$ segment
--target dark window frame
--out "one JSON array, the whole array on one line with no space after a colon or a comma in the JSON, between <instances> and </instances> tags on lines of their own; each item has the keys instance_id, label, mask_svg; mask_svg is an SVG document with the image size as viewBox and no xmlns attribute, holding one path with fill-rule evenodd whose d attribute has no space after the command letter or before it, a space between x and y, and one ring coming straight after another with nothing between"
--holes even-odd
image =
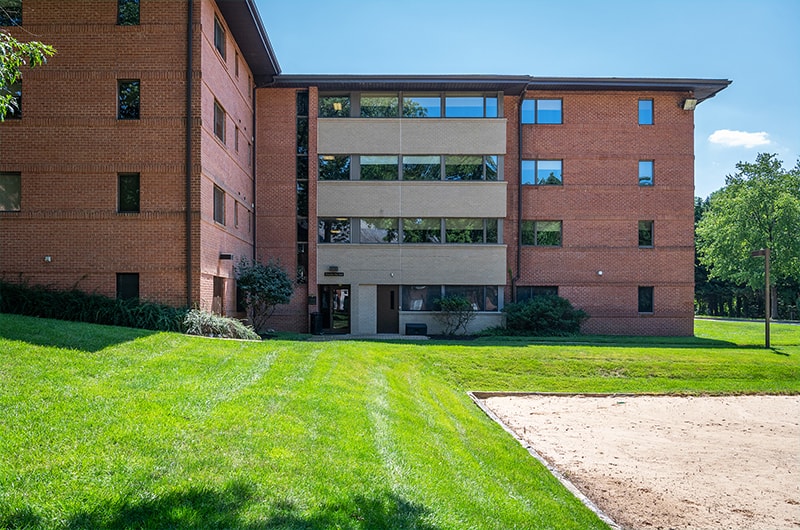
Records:
<instances>
[{"instance_id":1,"label":"dark window frame","mask_svg":"<svg viewBox=\"0 0 800 530\"><path fill-rule=\"evenodd\" d=\"M524 168L520 176L522 186L563 186L564 172L564 163L563 159L523 159L522 164ZM541 162L558 162L560 165L558 179L557 183L548 182L539 180L539 166ZM529 182L525 181L525 163L527 162L533 163L533 182Z\"/></svg>"},{"instance_id":2,"label":"dark window frame","mask_svg":"<svg viewBox=\"0 0 800 530\"><path fill-rule=\"evenodd\" d=\"M224 108L216 98L214 101L214 105L213 128L215 137L224 144L226 144L226 136L227 114Z\"/></svg>"},{"instance_id":3,"label":"dark window frame","mask_svg":"<svg viewBox=\"0 0 800 530\"><path fill-rule=\"evenodd\" d=\"M140 173L118 173L117 178L117 190L118 192L117 207L117 213L140 213L141 203L141 182ZM135 206L127 203L129 199L134 200L126 194L132 191L125 188L131 183L126 181L131 181L135 178Z\"/></svg>"},{"instance_id":4,"label":"dark window frame","mask_svg":"<svg viewBox=\"0 0 800 530\"><path fill-rule=\"evenodd\" d=\"M139 273L116 273L116 298L124 300L138 300L140 297L140 277Z\"/></svg>"},{"instance_id":5,"label":"dark window frame","mask_svg":"<svg viewBox=\"0 0 800 530\"><path fill-rule=\"evenodd\" d=\"M638 314L654 314L654 286L639 286L638 288L637 307Z\"/></svg>"},{"instance_id":6,"label":"dark window frame","mask_svg":"<svg viewBox=\"0 0 800 530\"><path fill-rule=\"evenodd\" d=\"M520 235L520 245L528 247L551 248L559 248L563 247L563 220L524 220L522 223L522 229ZM539 242L539 235L538 225L541 223L559 223L560 228L559 235L559 240L558 244L545 244ZM532 242L531 240L528 234L532 234Z\"/></svg>"},{"instance_id":7,"label":"dark window frame","mask_svg":"<svg viewBox=\"0 0 800 530\"><path fill-rule=\"evenodd\" d=\"M213 218L215 223L224 226L226 225L225 191L220 187L214 184L213 197Z\"/></svg>"},{"instance_id":8,"label":"dark window frame","mask_svg":"<svg viewBox=\"0 0 800 530\"><path fill-rule=\"evenodd\" d=\"M215 14L214 19L214 34L213 38L214 46L224 62L226 60L227 32L220 19L220 17Z\"/></svg>"},{"instance_id":9,"label":"dark window frame","mask_svg":"<svg viewBox=\"0 0 800 530\"><path fill-rule=\"evenodd\" d=\"M117 17L117 25L122 26L135 26L140 25L140 0L117 0L117 6L118 10Z\"/></svg>"},{"instance_id":10,"label":"dark window frame","mask_svg":"<svg viewBox=\"0 0 800 530\"><path fill-rule=\"evenodd\" d=\"M22 79L20 78L8 87L4 87L0 90L0 94L9 95L7 94L12 94L11 105L8 109L4 119L9 120L17 120L22 119L22 90L23 92L22 83Z\"/></svg>"},{"instance_id":11,"label":"dark window frame","mask_svg":"<svg viewBox=\"0 0 800 530\"><path fill-rule=\"evenodd\" d=\"M639 160L638 167L638 182L639 186L647 187L651 187L655 185L655 167L654 160ZM649 168L649 176L643 178L643 174L642 167Z\"/></svg>"},{"instance_id":12,"label":"dark window frame","mask_svg":"<svg viewBox=\"0 0 800 530\"><path fill-rule=\"evenodd\" d=\"M531 98L529 99L524 99L521 105L521 113L520 120L522 124L553 125L563 125L563 98ZM559 101L558 121L550 121L548 120L542 121L540 114L539 103L541 101ZM530 114L533 120L525 120L526 113ZM525 106L533 105L533 108L526 111Z\"/></svg>"},{"instance_id":13,"label":"dark window frame","mask_svg":"<svg viewBox=\"0 0 800 530\"><path fill-rule=\"evenodd\" d=\"M16 193L12 195L8 193L4 186L3 190L6 195L0 198L0 213L5 213L20 212L22 204L22 172L12 172L0 171L0 177L4 177L3 180L7 179L16 181Z\"/></svg>"},{"instance_id":14,"label":"dark window frame","mask_svg":"<svg viewBox=\"0 0 800 530\"><path fill-rule=\"evenodd\" d=\"M654 220L638 220L638 244L639 248L654 248Z\"/></svg>"},{"instance_id":15,"label":"dark window frame","mask_svg":"<svg viewBox=\"0 0 800 530\"><path fill-rule=\"evenodd\" d=\"M638 125L654 125L654 100L651 98L640 98L638 101ZM649 108L645 108L643 109L642 105L649 103Z\"/></svg>"},{"instance_id":16,"label":"dark window frame","mask_svg":"<svg viewBox=\"0 0 800 530\"><path fill-rule=\"evenodd\" d=\"M118 79L117 86L117 116L118 120L139 120L141 116L141 79Z\"/></svg>"},{"instance_id":17,"label":"dark window frame","mask_svg":"<svg viewBox=\"0 0 800 530\"><path fill-rule=\"evenodd\" d=\"M0 27L22 26L22 15L23 13L22 0L17 0L14 6L5 6L3 11L0 15Z\"/></svg>"}]
</instances>

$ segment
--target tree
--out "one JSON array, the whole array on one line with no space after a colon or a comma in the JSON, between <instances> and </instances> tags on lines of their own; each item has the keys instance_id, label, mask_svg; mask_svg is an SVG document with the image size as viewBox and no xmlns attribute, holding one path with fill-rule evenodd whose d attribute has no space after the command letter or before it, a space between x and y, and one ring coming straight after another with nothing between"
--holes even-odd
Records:
<instances>
[{"instance_id":1,"label":"tree","mask_svg":"<svg viewBox=\"0 0 800 530\"><path fill-rule=\"evenodd\" d=\"M761 153L757 157L755 163L738 162L737 173L726 178L726 186L710 195L708 207L697 226L697 248L699 261L708 268L709 278L728 280L757 290L764 286L764 261L750 256L751 251L768 247L771 251L771 287L773 294L772 314L778 316L778 291L785 292L786 285L796 285L800 274L800 167L800 160L792 170L786 171L774 154Z\"/></svg>"},{"instance_id":2,"label":"tree","mask_svg":"<svg viewBox=\"0 0 800 530\"><path fill-rule=\"evenodd\" d=\"M26 42L20 42L5 31L0 30L0 121L4 121L6 114L19 111L19 95L17 90L13 90L14 86L18 84L21 79L23 66L34 67L44 64L49 56L55 55L56 51L54 47L36 41Z\"/></svg>"},{"instance_id":3,"label":"tree","mask_svg":"<svg viewBox=\"0 0 800 530\"><path fill-rule=\"evenodd\" d=\"M463 296L447 296L436 300L439 311L434 314L434 318L441 324L443 334L448 335L454 335L461 328L466 335L469 324L476 316L475 307L469 299Z\"/></svg>"},{"instance_id":4,"label":"tree","mask_svg":"<svg viewBox=\"0 0 800 530\"><path fill-rule=\"evenodd\" d=\"M287 272L279 263L270 260L268 264L264 264L257 261L250 262L247 258L242 258L235 268L238 289L242 292L243 302L247 309L248 318L256 331L260 332L279 305L289 303L294 291L294 285Z\"/></svg>"}]
</instances>

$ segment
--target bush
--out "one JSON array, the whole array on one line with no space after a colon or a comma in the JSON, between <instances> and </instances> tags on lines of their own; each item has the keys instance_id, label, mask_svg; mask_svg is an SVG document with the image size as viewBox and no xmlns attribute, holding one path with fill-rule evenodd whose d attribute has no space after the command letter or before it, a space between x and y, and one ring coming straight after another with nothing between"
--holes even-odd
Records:
<instances>
[{"instance_id":1,"label":"bush","mask_svg":"<svg viewBox=\"0 0 800 530\"><path fill-rule=\"evenodd\" d=\"M580 324L588 319L588 315L582 310L574 308L568 300L557 296L538 296L524 302L507 304L502 311L506 314L506 329L510 334L521 335L546 336L560 336L580 333Z\"/></svg>"},{"instance_id":2,"label":"bush","mask_svg":"<svg viewBox=\"0 0 800 530\"><path fill-rule=\"evenodd\" d=\"M196 309L192 309L187 313L183 322L183 326L186 334L204 336L253 340L260 340L260 336L251 328L244 325L241 321L231 318L221 316L207 311Z\"/></svg>"},{"instance_id":3,"label":"bush","mask_svg":"<svg viewBox=\"0 0 800 530\"><path fill-rule=\"evenodd\" d=\"M435 300L438 307L438 312L434 313L434 318L441 324L443 334L448 335L453 335L461 328L466 335L468 325L476 316L474 308L470 300L462 296L449 296Z\"/></svg>"},{"instance_id":4,"label":"bush","mask_svg":"<svg viewBox=\"0 0 800 530\"><path fill-rule=\"evenodd\" d=\"M260 331L266 326L266 322L279 304L289 304L294 291L294 285L287 272L279 263L271 260L266 265L257 261L252 262L243 257L235 267L237 286L243 296L249 319L255 330Z\"/></svg>"},{"instance_id":5,"label":"bush","mask_svg":"<svg viewBox=\"0 0 800 530\"><path fill-rule=\"evenodd\" d=\"M96 294L90 294L74 289L67 291L60 291L39 285L15 284L0 281L0 312L55 319L109 325L114 325L161 331L182 331L183 320L187 310L150 302L144 302L137 300L119 300Z\"/></svg>"}]
</instances>

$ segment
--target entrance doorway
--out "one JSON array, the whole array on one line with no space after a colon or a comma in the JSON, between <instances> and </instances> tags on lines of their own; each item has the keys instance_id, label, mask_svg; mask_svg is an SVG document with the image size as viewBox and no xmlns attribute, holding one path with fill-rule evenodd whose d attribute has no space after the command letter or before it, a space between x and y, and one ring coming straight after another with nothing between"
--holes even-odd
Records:
<instances>
[{"instance_id":1,"label":"entrance doorway","mask_svg":"<svg viewBox=\"0 0 800 530\"><path fill-rule=\"evenodd\" d=\"M377 332L380 333L394 334L399 333L399 288L395 285L377 285Z\"/></svg>"},{"instance_id":2,"label":"entrance doorway","mask_svg":"<svg viewBox=\"0 0 800 530\"><path fill-rule=\"evenodd\" d=\"M320 285L320 291L322 330L323 333L350 333L350 310L351 302L350 297L351 291L349 285Z\"/></svg>"}]
</instances>

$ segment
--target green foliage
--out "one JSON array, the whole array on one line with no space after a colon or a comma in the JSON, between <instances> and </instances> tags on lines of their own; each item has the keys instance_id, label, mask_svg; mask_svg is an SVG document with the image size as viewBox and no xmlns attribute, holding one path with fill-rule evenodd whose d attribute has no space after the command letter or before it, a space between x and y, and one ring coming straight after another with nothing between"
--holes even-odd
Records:
<instances>
[{"instance_id":1,"label":"green foliage","mask_svg":"<svg viewBox=\"0 0 800 530\"><path fill-rule=\"evenodd\" d=\"M183 322L184 332L191 335L207 336L225 338L253 340L260 340L260 336L251 328L245 325L239 320L218 315L208 311L197 309L188 310Z\"/></svg>"},{"instance_id":2,"label":"green foliage","mask_svg":"<svg viewBox=\"0 0 800 530\"><path fill-rule=\"evenodd\" d=\"M0 122L4 121L6 114L11 111L16 110L16 103L15 94L11 93L10 88L21 79L23 66L27 66L32 68L44 64L49 56L53 56L57 51L51 46L35 41L25 43L20 42L5 31L0 30Z\"/></svg>"},{"instance_id":3,"label":"green foliage","mask_svg":"<svg viewBox=\"0 0 800 530\"><path fill-rule=\"evenodd\" d=\"M751 251L768 247L771 252L771 282L774 289L784 287L800 278L800 238L797 231L800 226L800 162L791 170L785 170L775 154L758 154L755 164L742 162L736 165L737 173L726 178L726 186L711 195L696 228L698 259L708 270L709 278L725 280L757 290L764 287L764 261L750 256Z\"/></svg>"},{"instance_id":4,"label":"green foliage","mask_svg":"<svg viewBox=\"0 0 800 530\"><path fill-rule=\"evenodd\" d=\"M576 334L580 333L581 323L588 319L588 315L582 310L574 308L568 300L557 296L536 296L524 302L507 304L502 311L506 314L506 329L510 334L540 336L559 336Z\"/></svg>"},{"instance_id":5,"label":"green foliage","mask_svg":"<svg viewBox=\"0 0 800 530\"><path fill-rule=\"evenodd\" d=\"M243 302L247 309L248 317L254 329L259 332L263 330L269 317L273 314L278 305L289 303L294 291L294 285L287 272L279 263L271 260L266 264L255 261L251 262L247 258L243 258L235 267L237 285L244 298Z\"/></svg>"},{"instance_id":6,"label":"green foliage","mask_svg":"<svg viewBox=\"0 0 800 530\"><path fill-rule=\"evenodd\" d=\"M67 291L60 291L37 285L15 284L0 281L0 312L65 320L164 331L181 331L186 309L178 308L150 302L114 299L98 294L90 294L74 289Z\"/></svg>"},{"instance_id":7,"label":"green foliage","mask_svg":"<svg viewBox=\"0 0 800 530\"><path fill-rule=\"evenodd\" d=\"M442 328L442 332L446 335L454 335L460 330L466 335L469 323L474 319L476 315L474 307L472 303L468 298L461 296L446 296L435 301L438 307L438 311L433 315Z\"/></svg>"}]
</instances>

